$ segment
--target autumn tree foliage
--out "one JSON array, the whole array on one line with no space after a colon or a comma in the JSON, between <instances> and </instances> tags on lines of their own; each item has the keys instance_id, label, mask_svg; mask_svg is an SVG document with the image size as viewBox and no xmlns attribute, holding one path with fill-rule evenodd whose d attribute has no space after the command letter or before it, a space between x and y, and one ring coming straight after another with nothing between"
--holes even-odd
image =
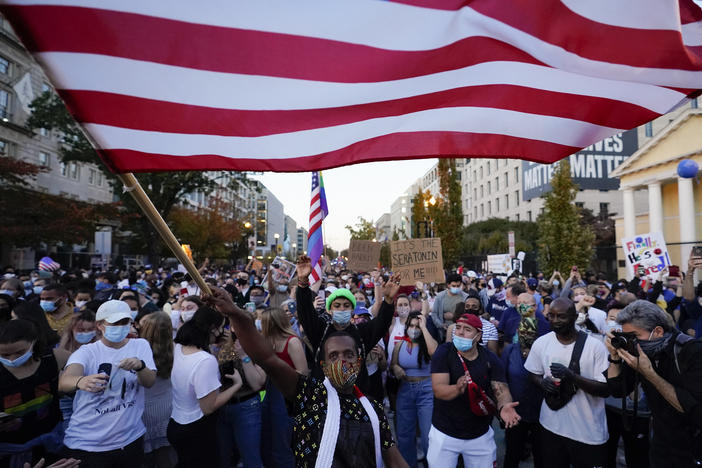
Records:
<instances>
[{"instance_id":1,"label":"autumn tree foliage","mask_svg":"<svg viewBox=\"0 0 702 468\"><path fill-rule=\"evenodd\" d=\"M244 235L243 222L235 217L232 204L215 197L207 208L201 208L197 210L182 206L177 206L172 209L168 218L168 222L176 237L183 243L189 244L196 258L229 258L239 250L240 243L245 243Z\"/></svg>"},{"instance_id":2,"label":"autumn tree foliage","mask_svg":"<svg viewBox=\"0 0 702 468\"><path fill-rule=\"evenodd\" d=\"M42 243L53 243L57 242L76 243L92 240L97 226L101 220L116 219L120 216L118 204L91 204L54 195L38 192L28 188L30 180L45 169L37 165L25 162L9 157L0 157L0 198L3 208L3 221L0 225L0 243L20 247L35 247Z\"/></svg>"}]
</instances>

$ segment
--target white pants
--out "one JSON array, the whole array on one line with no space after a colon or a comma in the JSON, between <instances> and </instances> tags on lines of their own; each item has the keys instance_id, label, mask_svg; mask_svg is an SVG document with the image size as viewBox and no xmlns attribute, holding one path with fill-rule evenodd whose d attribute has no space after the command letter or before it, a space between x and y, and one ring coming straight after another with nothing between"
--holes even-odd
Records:
<instances>
[{"instance_id":1,"label":"white pants","mask_svg":"<svg viewBox=\"0 0 702 468\"><path fill-rule=\"evenodd\" d=\"M429 468L454 468L458 460L458 456L462 454L465 468L493 468L496 464L496 445L494 439L494 432L491 426L485 434L477 438L465 440L451 437L439 431L432 425L428 437L429 445L427 457Z\"/></svg>"}]
</instances>

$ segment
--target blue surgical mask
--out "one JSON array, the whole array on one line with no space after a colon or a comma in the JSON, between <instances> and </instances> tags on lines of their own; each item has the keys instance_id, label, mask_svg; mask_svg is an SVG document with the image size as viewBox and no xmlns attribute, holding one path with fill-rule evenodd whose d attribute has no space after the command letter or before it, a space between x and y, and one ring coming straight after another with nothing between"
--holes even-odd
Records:
<instances>
[{"instance_id":1,"label":"blue surgical mask","mask_svg":"<svg viewBox=\"0 0 702 468\"><path fill-rule=\"evenodd\" d=\"M277 288L278 291L281 292L287 292L287 285L278 285Z\"/></svg>"},{"instance_id":2,"label":"blue surgical mask","mask_svg":"<svg viewBox=\"0 0 702 468\"><path fill-rule=\"evenodd\" d=\"M23 365L32 357L33 351L33 342L32 344L26 353L19 357L13 360L10 360L0 357L0 363L8 367L12 367L14 368L19 367Z\"/></svg>"},{"instance_id":3,"label":"blue surgical mask","mask_svg":"<svg viewBox=\"0 0 702 468\"><path fill-rule=\"evenodd\" d=\"M131 317L133 321L135 320L138 314L138 310L133 310L135 311L130 311Z\"/></svg>"},{"instance_id":4,"label":"blue surgical mask","mask_svg":"<svg viewBox=\"0 0 702 468\"><path fill-rule=\"evenodd\" d=\"M458 336L454 334L452 341L454 345L459 351L464 352L469 351L473 346L473 338L466 338Z\"/></svg>"},{"instance_id":5,"label":"blue surgical mask","mask_svg":"<svg viewBox=\"0 0 702 468\"><path fill-rule=\"evenodd\" d=\"M14 291L5 289L1 289L3 290L0 290L0 294L6 294L4 295L14 296Z\"/></svg>"},{"instance_id":6,"label":"blue surgical mask","mask_svg":"<svg viewBox=\"0 0 702 468\"><path fill-rule=\"evenodd\" d=\"M99 291L102 290L108 289L111 287L109 283L105 283L101 281L98 281L96 284L95 290Z\"/></svg>"},{"instance_id":7,"label":"blue surgical mask","mask_svg":"<svg viewBox=\"0 0 702 468\"><path fill-rule=\"evenodd\" d=\"M356 307L366 307L367 305L366 301L364 300L357 300L356 303Z\"/></svg>"},{"instance_id":8,"label":"blue surgical mask","mask_svg":"<svg viewBox=\"0 0 702 468\"><path fill-rule=\"evenodd\" d=\"M45 312L49 313L55 311L57 307L54 301L40 300L40 306Z\"/></svg>"},{"instance_id":9,"label":"blue surgical mask","mask_svg":"<svg viewBox=\"0 0 702 468\"><path fill-rule=\"evenodd\" d=\"M348 326L351 320L352 311L348 310L341 311L333 311L332 316L333 321L338 325L342 327Z\"/></svg>"},{"instance_id":10,"label":"blue surgical mask","mask_svg":"<svg viewBox=\"0 0 702 468\"><path fill-rule=\"evenodd\" d=\"M28 280L26 281L24 281L23 284L26 289L31 289L33 285L32 282L33 281Z\"/></svg>"},{"instance_id":11,"label":"blue surgical mask","mask_svg":"<svg viewBox=\"0 0 702 468\"><path fill-rule=\"evenodd\" d=\"M509 307L513 307L513 303L508 299L505 299L505 304Z\"/></svg>"},{"instance_id":12,"label":"blue surgical mask","mask_svg":"<svg viewBox=\"0 0 702 468\"><path fill-rule=\"evenodd\" d=\"M461 290L461 288L459 287L451 287L450 290L451 294L456 295L460 294Z\"/></svg>"},{"instance_id":13,"label":"blue surgical mask","mask_svg":"<svg viewBox=\"0 0 702 468\"><path fill-rule=\"evenodd\" d=\"M83 344L89 343L96 335L96 331L92 331L90 332L76 332L75 331L74 336L77 342Z\"/></svg>"},{"instance_id":14,"label":"blue surgical mask","mask_svg":"<svg viewBox=\"0 0 702 468\"><path fill-rule=\"evenodd\" d=\"M554 285L552 286L558 287L560 284L561 283L557 280L553 280L552 284Z\"/></svg>"},{"instance_id":15,"label":"blue surgical mask","mask_svg":"<svg viewBox=\"0 0 702 468\"><path fill-rule=\"evenodd\" d=\"M33 293L37 295L39 295L43 290L43 286L34 286L33 289Z\"/></svg>"},{"instance_id":16,"label":"blue surgical mask","mask_svg":"<svg viewBox=\"0 0 702 468\"><path fill-rule=\"evenodd\" d=\"M129 333L130 329L130 325L125 325L121 326L106 326L104 336L107 340L113 343L119 343L123 341Z\"/></svg>"},{"instance_id":17,"label":"blue surgical mask","mask_svg":"<svg viewBox=\"0 0 702 468\"><path fill-rule=\"evenodd\" d=\"M257 295L253 296L250 296L251 301L255 303L257 305L262 304L264 301L264 295Z\"/></svg>"}]
</instances>

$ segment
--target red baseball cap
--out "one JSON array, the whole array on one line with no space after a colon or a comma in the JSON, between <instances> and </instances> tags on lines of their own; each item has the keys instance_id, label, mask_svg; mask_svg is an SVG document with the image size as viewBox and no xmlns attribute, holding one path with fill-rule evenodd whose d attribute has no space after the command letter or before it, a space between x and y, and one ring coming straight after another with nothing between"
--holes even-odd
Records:
<instances>
[{"instance_id":1,"label":"red baseball cap","mask_svg":"<svg viewBox=\"0 0 702 468\"><path fill-rule=\"evenodd\" d=\"M472 314L464 314L459 317L456 321L456 323L461 323L469 325L478 330L482 332L483 326L481 319L477 316Z\"/></svg>"}]
</instances>

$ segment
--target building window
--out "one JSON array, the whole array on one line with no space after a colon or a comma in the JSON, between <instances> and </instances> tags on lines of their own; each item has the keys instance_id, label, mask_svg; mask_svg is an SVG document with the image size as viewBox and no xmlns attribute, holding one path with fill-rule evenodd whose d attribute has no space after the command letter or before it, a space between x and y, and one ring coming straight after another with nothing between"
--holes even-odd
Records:
<instances>
[{"instance_id":1,"label":"building window","mask_svg":"<svg viewBox=\"0 0 702 468\"><path fill-rule=\"evenodd\" d=\"M491 193L491 182L488 181L487 184L487 194L490 195Z\"/></svg>"},{"instance_id":2,"label":"building window","mask_svg":"<svg viewBox=\"0 0 702 468\"><path fill-rule=\"evenodd\" d=\"M495 190L498 191L499 191L499 177L496 177L495 180Z\"/></svg>"},{"instance_id":3,"label":"building window","mask_svg":"<svg viewBox=\"0 0 702 468\"><path fill-rule=\"evenodd\" d=\"M484 216L484 206L482 203L480 206L480 213L482 219Z\"/></svg>"},{"instance_id":4,"label":"building window","mask_svg":"<svg viewBox=\"0 0 702 468\"><path fill-rule=\"evenodd\" d=\"M487 203L488 211L488 215L491 215L492 213L492 209L491 211L492 206L491 201L488 201Z\"/></svg>"},{"instance_id":5,"label":"building window","mask_svg":"<svg viewBox=\"0 0 702 468\"><path fill-rule=\"evenodd\" d=\"M68 176L72 179L77 180L78 180L80 176L80 169L77 163L73 162L69 164Z\"/></svg>"},{"instance_id":6,"label":"building window","mask_svg":"<svg viewBox=\"0 0 702 468\"><path fill-rule=\"evenodd\" d=\"M479 176L482 181L483 175L483 167L481 166L479 170L480 172L480 176Z\"/></svg>"},{"instance_id":7,"label":"building window","mask_svg":"<svg viewBox=\"0 0 702 468\"><path fill-rule=\"evenodd\" d=\"M49 153L40 151L39 154L39 162L40 166L46 167L50 167L51 158Z\"/></svg>"},{"instance_id":8,"label":"building window","mask_svg":"<svg viewBox=\"0 0 702 468\"><path fill-rule=\"evenodd\" d=\"M516 217L516 221L520 221L520 216L517 212Z\"/></svg>"},{"instance_id":9,"label":"building window","mask_svg":"<svg viewBox=\"0 0 702 468\"><path fill-rule=\"evenodd\" d=\"M52 89L50 84L46 82L43 82L42 85L41 89L42 93L49 91Z\"/></svg>"},{"instance_id":10,"label":"building window","mask_svg":"<svg viewBox=\"0 0 702 468\"><path fill-rule=\"evenodd\" d=\"M496 198L495 202L497 203L495 205L496 211L499 215L500 207L500 199L498 198Z\"/></svg>"},{"instance_id":11,"label":"building window","mask_svg":"<svg viewBox=\"0 0 702 468\"><path fill-rule=\"evenodd\" d=\"M509 209L509 195L507 195L509 194L505 195L505 209Z\"/></svg>"},{"instance_id":12,"label":"building window","mask_svg":"<svg viewBox=\"0 0 702 468\"><path fill-rule=\"evenodd\" d=\"M504 175L505 188L507 188L509 184L508 176L508 172L505 172Z\"/></svg>"},{"instance_id":13,"label":"building window","mask_svg":"<svg viewBox=\"0 0 702 468\"><path fill-rule=\"evenodd\" d=\"M575 206L580 209L584 208L584 203L582 202L575 202Z\"/></svg>"},{"instance_id":14,"label":"building window","mask_svg":"<svg viewBox=\"0 0 702 468\"><path fill-rule=\"evenodd\" d=\"M694 98L693 100L692 98L690 104L692 109L697 109L698 107L698 98Z\"/></svg>"},{"instance_id":15,"label":"building window","mask_svg":"<svg viewBox=\"0 0 702 468\"><path fill-rule=\"evenodd\" d=\"M96 179L96 170L94 169L89 169L88 178L88 183L91 185L95 185Z\"/></svg>"},{"instance_id":16,"label":"building window","mask_svg":"<svg viewBox=\"0 0 702 468\"><path fill-rule=\"evenodd\" d=\"M7 75L9 75L10 69L10 62L6 59L4 57L0 57L0 73Z\"/></svg>"},{"instance_id":17,"label":"building window","mask_svg":"<svg viewBox=\"0 0 702 468\"><path fill-rule=\"evenodd\" d=\"M647 122L645 125L645 136L648 137L652 137L653 132L652 123L653 122Z\"/></svg>"},{"instance_id":18,"label":"building window","mask_svg":"<svg viewBox=\"0 0 702 468\"><path fill-rule=\"evenodd\" d=\"M65 163L61 162L60 165L60 172L63 177L67 176L67 166Z\"/></svg>"},{"instance_id":19,"label":"building window","mask_svg":"<svg viewBox=\"0 0 702 468\"><path fill-rule=\"evenodd\" d=\"M515 206L519 206L520 201L519 196L519 191L515 191Z\"/></svg>"},{"instance_id":20,"label":"building window","mask_svg":"<svg viewBox=\"0 0 702 468\"><path fill-rule=\"evenodd\" d=\"M480 187L480 197L483 198L484 196L484 187L482 184Z\"/></svg>"},{"instance_id":21,"label":"building window","mask_svg":"<svg viewBox=\"0 0 702 468\"><path fill-rule=\"evenodd\" d=\"M477 219L478 215L477 206L475 206L473 212L474 210L474 217L473 215L474 220Z\"/></svg>"},{"instance_id":22,"label":"building window","mask_svg":"<svg viewBox=\"0 0 702 468\"><path fill-rule=\"evenodd\" d=\"M527 219L528 221L532 221L532 215L531 211L527 211Z\"/></svg>"},{"instance_id":23,"label":"building window","mask_svg":"<svg viewBox=\"0 0 702 468\"><path fill-rule=\"evenodd\" d=\"M0 140L0 156L7 156L9 152L9 144L8 142L4 140Z\"/></svg>"},{"instance_id":24,"label":"building window","mask_svg":"<svg viewBox=\"0 0 702 468\"><path fill-rule=\"evenodd\" d=\"M488 161L487 166L487 175L489 176L491 172L491 163L492 162Z\"/></svg>"},{"instance_id":25,"label":"building window","mask_svg":"<svg viewBox=\"0 0 702 468\"><path fill-rule=\"evenodd\" d=\"M476 200L477 198L477 188L474 188L473 199Z\"/></svg>"},{"instance_id":26,"label":"building window","mask_svg":"<svg viewBox=\"0 0 702 468\"><path fill-rule=\"evenodd\" d=\"M5 90L0 89L0 116L4 121L8 121L10 114L10 97L9 93Z\"/></svg>"},{"instance_id":27,"label":"building window","mask_svg":"<svg viewBox=\"0 0 702 468\"><path fill-rule=\"evenodd\" d=\"M473 182L477 182L477 172L475 169L473 172Z\"/></svg>"},{"instance_id":28,"label":"building window","mask_svg":"<svg viewBox=\"0 0 702 468\"><path fill-rule=\"evenodd\" d=\"M601 202L600 205L600 216L605 217L607 217L609 212L609 203L605 202Z\"/></svg>"},{"instance_id":29,"label":"building window","mask_svg":"<svg viewBox=\"0 0 702 468\"><path fill-rule=\"evenodd\" d=\"M516 167L514 169L514 183L519 183L519 169L520 168Z\"/></svg>"}]
</instances>

